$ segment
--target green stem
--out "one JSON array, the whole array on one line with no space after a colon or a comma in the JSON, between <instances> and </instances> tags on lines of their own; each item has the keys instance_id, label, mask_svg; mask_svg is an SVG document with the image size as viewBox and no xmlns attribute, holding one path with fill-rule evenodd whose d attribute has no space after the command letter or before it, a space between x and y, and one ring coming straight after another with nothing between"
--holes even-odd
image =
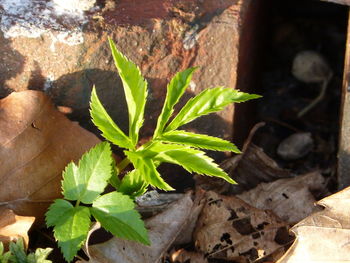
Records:
<instances>
[{"instance_id":1,"label":"green stem","mask_svg":"<svg viewBox=\"0 0 350 263\"><path fill-rule=\"evenodd\" d=\"M77 200L76 205L75 203L75 207L78 207L80 203L80 200Z\"/></svg>"},{"instance_id":2,"label":"green stem","mask_svg":"<svg viewBox=\"0 0 350 263\"><path fill-rule=\"evenodd\" d=\"M124 158L121 162L117 164L117 168L120 174L121 170L122 171L131 163L129 159L127 158L128 157Z\"/></svg>"},{"instance_id":3,"label":"green stem","mask_svg":"<svg viewBox=\"0 0 350 263\"><path fill-rule=\"evenodd\" d=\"M154 139L152 139L150 140L144 144L140 146L137 150L137 151L141 151L151 146L152 146L153 142L154 144Z\"/></svg>"}]
</instances>

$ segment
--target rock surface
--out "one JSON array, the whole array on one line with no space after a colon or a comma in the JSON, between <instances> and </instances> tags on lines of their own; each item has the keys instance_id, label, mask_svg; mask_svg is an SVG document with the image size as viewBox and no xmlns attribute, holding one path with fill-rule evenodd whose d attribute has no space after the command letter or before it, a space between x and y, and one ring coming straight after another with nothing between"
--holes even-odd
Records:
<instances>
[{"instance_id":1,"label":"rock surface","mask_svg":"<svg viewBox=\"0 0 350 263\"><path fill-rule=\"evenodd\" d=\"M284 139L279 145L277 149L277 153L282 159L287 160L296 160L301 158L305 156L313 149L314 145L314 141L311 135L311 133L307 132L298 132L300 133L295 133Z\"/></svg>"},{"instance_id":2,"label":"rock surface","mask_svg":"<svg viewBox=\"0 0 350 263\"><path fill-rule=\"evenodd\" d=\"M4 97L13 91L20 91L28 89L42 90L51 96L57 105L65 106L73 108L72 118L78 120L85 127L90 127L88 108L89 99L92 86L96 85L98 94L112 116L123 129L127 129L127 115L122 87L114 66L107 42L108 35L114 39L119 49L139 66L150 84L149 101L146 107L146 122L143 131L144 137L150 136L165 97L167 83L175 73L192 66L200 66L186 95L186 99L206 88L220 85L235 88L237 83L243 83L237 87L243 91L248 82L249 67L253 62L249 48L240 47L251 43L252 30L245 30L247 36L243 37L246 16L256 10L251 1L233 0L196 0L192 1L180 0L138 0L132 1L126 0L114 1L96 1L99 5L84 13L87 18L87 23L65 24L60 28L48 28L38 37L21 36L5 38L4 32L0 32L0 51L2 55L0 59L0 97ZM233 126L234 112L232 105L219 114L205 117L188 127L204 133L231 139ZM64 32L64 26L70 33L75 27L83 31L83 42L75 45L59 41L53 35ZM245 68L244 81L239 81L237 74L240 65ZM255 17L250 17L250 25ZM48 2L43 0L37 0L35 2ZM6 0L0 0L1 6ZM21 19L14 23L23 23ZM242 44L242 40L249 40Z\"/></svg>"}]
</instances>

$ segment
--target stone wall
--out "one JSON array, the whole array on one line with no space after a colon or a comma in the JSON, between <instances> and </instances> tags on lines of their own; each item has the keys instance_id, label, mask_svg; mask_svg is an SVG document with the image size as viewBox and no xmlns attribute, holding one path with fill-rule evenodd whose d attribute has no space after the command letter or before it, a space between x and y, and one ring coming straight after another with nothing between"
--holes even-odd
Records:
<instances>
[{"instance_id":1,"label":"stone wall","mask_svg":"<svg viewBox=\"0 0 350 263\"><path fill-rule=\"evenodd\" d=\"M256 31L250 29L256 26L256 3L261 1L243 0L124 0L116 1L98 1L96 6L88 11L65 14L55 13L52 6L41 7L51 18L41 23L39 36L26 33L26 14L20 20L14 16L11 23L16 26L17 34L10 34L12 26L1 24L0 43L0 96L4 97L12 91L19 91L29 89L43 90L51 96L57 105L64 106L72 108L71 118L79 121L82 126L93 129L89 121L88 104L92 86L96 85L98 94L116 122L125 130L127 126L127 114L122 87L112 60L107 41L108 36L114 39L119 49L139 66L150 85L149 99L143 136L150 136L161 108L166 92L166 84L176 72L194 66L200 66L185 96L188 98L206 88L220 85L245 90L251 86L250 82L254 55L251 40ZM234 106L229 106L223 112L203 118L187 128L231 140L233 132ZM48 1L37 0L32 2L43 5ZM40 17L41 12L28 15ZM2 18L10 15L3 10ZM239 81L238 68L243 77ZM77 36L79 41L70 41Z\"/></svg>"}]
</instances>

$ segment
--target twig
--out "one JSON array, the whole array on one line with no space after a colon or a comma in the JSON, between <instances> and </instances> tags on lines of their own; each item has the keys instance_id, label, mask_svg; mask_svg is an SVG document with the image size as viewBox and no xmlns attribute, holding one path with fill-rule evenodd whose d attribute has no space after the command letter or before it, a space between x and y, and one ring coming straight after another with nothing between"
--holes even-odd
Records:
<instances>
[{"instance_id":1,"label":"twig","mask_svg":"<svg viewBox=\"0 0 350 263\"><path fill-rule=\"evenodd\" d=\"M332 74L330 74L329 77L322 82L321 90L318 96L309 104L298 113L298 118L300 118L304 115L310 110L314 107L321 101L322 101L325 95L327 87L332 77Z\"/></svg>"}]
</instances>

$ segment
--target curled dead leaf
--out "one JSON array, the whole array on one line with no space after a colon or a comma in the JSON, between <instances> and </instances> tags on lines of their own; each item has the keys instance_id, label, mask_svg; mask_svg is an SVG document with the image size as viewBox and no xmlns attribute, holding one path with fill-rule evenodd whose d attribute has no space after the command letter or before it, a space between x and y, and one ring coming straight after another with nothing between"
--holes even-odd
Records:
<instances>
[{"instance_id":1,"label":"curled dead leaf","mask_svg":"<svg viewBox=\"0 0 350 263\"><path fill-rule=\"evenodd\" d=\"M7 247L10 242L13 241L20 239L18 238L23 238L25 246L27 246L29 241L28 232L34 222L35 218L33 217L25 217L16 215L12 210L2 208L0 211L0 241Z\"/></svg>"},{"instance_id":2,"label":"curled dead leaf","mask_svg":"<svg viewBox=\"0 0 350 263\"><path fill-rule=\"evenodd\" d=\"M223 164L223 168L231 175L234 180L238 182L238 186L244 190L248 190L256 186L260 183L265 182L271 182L278 179L291 177L290 171L280 168L276 162L267 155L265 153L261 148L250 142L242 156L236 157L228 160ZM233 159L237 157L237 160Z\"/></svg>"},{"instance_id":3,"label":"curled dead leaf","mask_svg":"<svg viewBox=\"0 0 350 263\"><path fill-rule=\"evenodd\" d=\"M55 199L61 196L61 172L70 161L77 161L83 153L99 142L96 136L80 127L77 123L71 122L61 113L57 111L49 98L43 92L29 90L21 92L15 92L0 101L0 163L1 167L0 176L0 207L5 207L11 209L17 214L42 218L49 204Z\"/></svg>"},{"instance_id":4,"label":"curled dead leaf","mask_svg":"<svg viewBox=\"0 0 350 263\"><path fill-rule=\"evenodd\" d=\"M293 244L285 254L277 263L294 263L305 262L309 263L330 262L350 262L350 244L349 240L350 226L350 187L349 187L335 194L325 198L318 202L317 204L325 208L324 210L315 213L300 222L290 230L295 233L296 239Z\"/></svg>"},{"instance_id":5,"label":"curled dead leaf","mask_svg":"<svg viewBox=\"0 0 350 263\"><path fill-rule=\"evenodd\" d=\"M224 193L237 194L255 187L262 182L271 182L278 179L291 177L290 171L280 168L276 162L272 159L259 147L252 143L252 139L257 130L266 124L262 122L255 125L251 131L243 147L242 153L226 160L220 164L220 167L226 171L238 184L236 185L232 185L220 179L214 177L196 176L196 185L206 190L211 190L220 193Z\"/></svg>"}]
</instances>

